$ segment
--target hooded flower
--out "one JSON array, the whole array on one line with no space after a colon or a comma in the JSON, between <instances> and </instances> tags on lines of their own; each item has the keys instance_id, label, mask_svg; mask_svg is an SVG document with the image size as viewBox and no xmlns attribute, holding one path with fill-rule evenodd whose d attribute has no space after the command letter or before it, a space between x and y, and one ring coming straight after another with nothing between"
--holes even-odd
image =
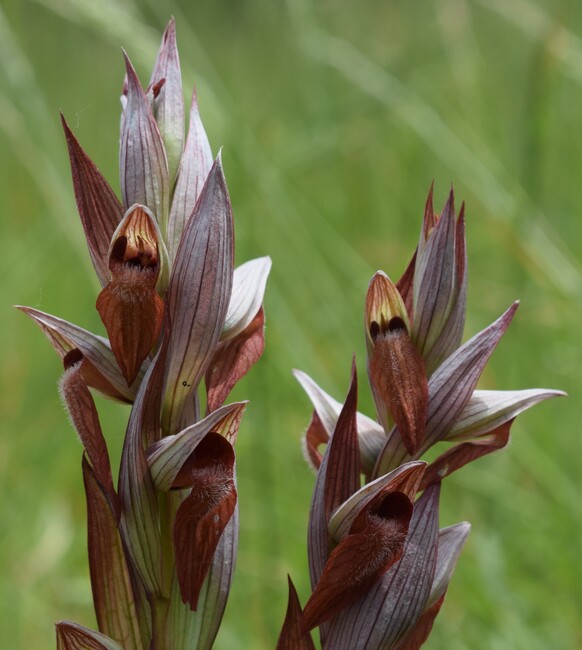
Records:
<instances>
[{"instance_id":1,"label":"hooded flower","mask_svg":"<svg viewBox=\"0 0 582 650\"><path fill-rule=\"evenodd\" d=\"M123 88L119 157L121 197L117 197L62 117L77 205L93 265L102 288L95 305L107 332L106 338L38 310L20 308L38 324L64 362L66 370L61 383L62 396L84 448L83 473L87 502L90 569L99 634L70 623L58 624L58 648L119 648L143 650L149 647L211 648L224 610L235 561L238 524L234 445L246 403L223 406L232 388L261 356L264 345L263 295L270 268L270 258L253 259L234 270L234 227L232 210L220 154L214 160L200 116L196 94L192 96L187 134L174 20L169 21L148 85L141 83L128 55L124 53L126 72ZM106 442L90 388L132 406L124 440L118 488L114 488Z\"/></svg>"},{"instance_id":2,"label":"hooded flower","mask_svg":"<svg viewBox=\"0 0 582 650\"><path fill-rule=\"evenodd\" d=\"M441 215L435 214L430 189L418 246L403 276L395 284L379 270L369 283L364 320L368 359L368 375L376 407L375 420L356 411L355 368L347 398L342 406L304 373L296 370L296 376L311 400L315 411L304 438L307 458L318 472L309 521L309 563L313 592L303 611L295 614L304 635L318 625L323 649L343 650L399 648L410 650L424 644L440 608L457 559L468 534L469 525L464 523L438 531L438 503L441 480L466 464L507 445L511 424L518 414L541 401L564 394L559 390L537 389L510 391L477 390L477 384L488 360L516 312L517 302L488 327L461 345L465 316L467 281L464 205L456 217L452 189ZM421 459L432 446L445 442L453 444L429 465ZM287 620L283 631L293 629Z\"/></svg>"}]
</instances>

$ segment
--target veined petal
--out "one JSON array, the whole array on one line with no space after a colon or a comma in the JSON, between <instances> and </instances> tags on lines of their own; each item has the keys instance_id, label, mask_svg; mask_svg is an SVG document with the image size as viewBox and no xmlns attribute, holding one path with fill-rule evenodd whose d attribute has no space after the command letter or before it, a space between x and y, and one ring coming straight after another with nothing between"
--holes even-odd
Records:
<instances>
[{"instance_id":1,"label":"veined petal","mask_svg":"<svg viewBox=\"0 0 582 650\"><path fill-rule=\"evenodd\" d=\"M193 213L196 203L212 167L213 159L207 136L200 118L196 93L194 92L192 98L188 134L180 165L172 202L168 226L167 240L169 253L172 260L175 258L181 238L187 222Z\"/></svg>"},{"instance_id":2,"label":"veined petal","mask_svg":"<svg viewBox=\"0 0 582 650\"><path fill-rule=\"evenodd\" d=\"M410 329L410 324L406 308L400 292L385 273L381 271L377 271L370 281L367 291L365 309L365 324L368 352L371 353L377 336L380 331L405 328L408 333Z\"/></svg>"},{"instance_id":3,"label":"veined petal","mask_svg":"<svg viewBox=\"0 0 582 650\"><path fill-rule=\"evenodd\" d=\"M231 294L233 267L233 227L231 205L219 157L210 173L194 212L185 229L172 271L167 293L171 328L163 416L163 427L167 434L175 433L180 427L182 411L186 402L196 390L209 365L219 340Z\"/></svg>"},{"instance_id":4,"label":"veined petal","mask_svg":"<svg viewBox=\"0 0 582 650\"><path fill-rule=\"evenodd\" d=\"M516 417L520 413L545 400L566 395L563 391L546 389L526 389L528 390L505 391L479 390L474 391L469 401L445 437L445 440L456 441L476 437L493 429Z\"/></svg>"},{"instance_id":5,"label":"veined petal","mask_svg":"<svg viewBox=\"0 0 582 650\"><path fill-rule=\"evenodd\" d=\"M235 385L261 357L264 350L264 311L261 307L255 317L244 330L234 337L219 344L206 372L205 379L207 394L207 413L222 405Z\"/></svg>"},{"instance_id":6,"label":"veined petal","mask_svg":"<svg viewBox=\"0 0 582 650\"><path fill-rule=\"evenodd\" d=\"M509 420L486 435L482 436L476 440L457 444L444 453L429 465L423 478L421 490L432 484L438 483L455 471L467 464L483 456L498 450L506 446L509 440L510 430L513 420Z\"/></svg>"},{"instance_id":7,"label":"veined petal","mask_svg":"<svg viewBox=\"0 0 582 650\"><path fill-rule=\"evenodd\" d=\"M154 213L163 233L166 229L169 207L169 191L168 164L161 136L150 106L136 73L127 55L124 52L127 75L127 105L124 112L120 141L120 158L121 192L125 208L137 203L146 206Z\"/></svg>"},{"instance_id":8,"label":"veined petal","mask_svg":"<svg viewBox=\"0 0 582 650\"><path fill-rule=\"evenodd\" d=\"M62 358L73 349L78 348L87 360L91 363L93 368L83 368L85 378L90 386L99 390L108 396L121 401L132 402L135 397L138 381L128 387L115 358L108 340L92 333L62 319L29 307L16 306L17 308L33 319L42 330L57 353ZM137 374L139 379L144 375Z\"/></svg>"},{"instance_id":9,"label":"veined petal","mask_svg":"<svg viewBox=\"0 0 582 650\"><path fill-rule=\"evenodd\" d=\"M87 509L88 551L92 591L95 611L100 631L121 644L125 650L143 650L144 646L141 636L129 570L117 526L117 517L110 505L109 498L86 459L83 457L83 475L86 497Z\"/></svg>"},{"instance_id":10,"label":"veined petal","mask_svg":"<svg viewBox=\"0 0 582 650\"><path fill-rule=\"evenodd\" d=\"M465 234L464 202L455 225L455 252L453 286L450 309L448 316L430 350L425 353L425 363L429 377L438 366L460 346L462 339L465 323L467 295L467 259Z\"/></svg>"},{"instance_id":11,"label":"veined petal","mask_svg":"<svg viewBox=\"0 0 582 650\"><path fill-rule=\"evenodd\" d=\"M360 487L360 468L356 426L357 392L357 379L354 365L353 364L349 391L326 450L318 472L310 510L308 533L308 548L309 564L312 587L314 588L320 579L330 553L330 539L328 529L329 520L332 512Z\"/></svg>"},{"instance_id":12,"label":"veined petal","mask_svg":"<svg viewBox=\"0 0 582 650\"><path fill-rule=\"evenodd\" d=\"M125 650L122 646L105 635L69 621L61 621L56 626L57 650Z\"/></svg>"},{"instance_id":13,"label":"veined petal","mask_svg":"<svg viewBox=\"0 0 582 650\"><path fill-rule=\"evenodd\" d=\"M184 464L192 454L198 445L211 430L220 433L233 445L236 437L232 432L230 424L234 421L236 430L248 402L240 402L224 406L214 411L204 419L188 427L177 434L163 437L147 451L148 462L153 480L158 490L165 491L170 490Z\"/></svg>"},{"instance_id":14,"label":"veined petal","mask_svg":"<svg viewBox=\"0 0 582 650\"><path fill-rule=\"evenodd\" d=\"M222 341L232 339L247 328L253 321L262 305L268 276L272 265L271 258L267 256L249 261L234 269L232 292L221 336Z\"/></svg>"},{"instance_id":15,"label":"veined petal","mask_svg":"<svg viewBox=\"0 0 582 650\"><path fill-rule=\"evenodd\" d=\"M103 176L79 144L69 127L62 113L61 119L67 143L71 167L73 184L77 207L85 234L91 258L101 285L105 286L108 280L107 249L112 236L123 214L123 208L117 197Z\"/></svg>"},{"instance_id":16,"label":"veined petal","mask_svg":"<svg viewBox=\"0 0 582 650\"><path fill-rule=\"evenodd\" d=\"M176 36L175 19L171 18L164 33L153 72L150 79L150 86L165 80L154 102L153 112L164 144L168 162L170 187L172 186L178 169L184 142L184 104L179 57L176 42Z\"/></svg>"},{"instance_id":17,"label":"veined petal","mask_svg":"<svg viewBox=\"0 0 582 650\"><path fill-rule=\"evenodd\" d=\"M452 188L448 200L436 225L428 235L425 246L419 251L415 269L413 306L414 318L412 336L422 355L426 357L442 330L452 307L455 281L455 235L454 196ZM425 234L425 225L422 232Z\"/></svg>"},{"instance_id":18,"label":"veined petal","mask_svg":"<svg viewBox=\"0 0 582 650\"><path fill-rule=\"evenodd\" d=\"M316 384L314 380L305 373L299 370L293 370L294 375L310 399L321 422L328 436L332 435L343 404L333 398ZM378 423L370 418L358 412L357 417L357 422L362 468L365 473L369 473L374 466L377 457L385 443L386 437L383 427Z\"/></svg>"},{"instance_id":19,"label":"veined petal","mask_svg":"<svg viewBox=\"0 0 582 650\"><path fill-rule=\"evenodd\" d=\"M303 633L301 626L301 622L302 610L296 590L290 577L288 575L288 586L289 590L288 605L284 623L277 643L276 650L315 650L315 646L309 633Z\"/></svg>"},{"instance_id":20,"label":"veined petal","mask_svg":"<svg viewBox=\"0 0 582 650\"><path fill-rule=\"evenodd\" d=\"M200 592L209 569L220 538L234 513L237 500L237 493L234 482L234 450L228 441L219 434L211 432L207 434L194 450L189 470L191 491L178 508L175 518L173 536L177 575L183 602L188 603L193 611L197 609Z\"/></svg>"},{"instance_id":21,"label":"veined petal","mask_svg":"<svg viewBox=\"0 0 582 650\"><path fill-rule=\"evenodd\" d=\"M164 369L167 352L167 342L164 337L158 353L152 362L141 384L131 413L123 446L118 487L122 508L120 531L127 551L148 595L156 594L166 596L170 588L162 582L162 552L159 522L158 496L150 472L144 448L152 445L161 438L160 423L160 411Z\"/></svg>"}]
</instances>

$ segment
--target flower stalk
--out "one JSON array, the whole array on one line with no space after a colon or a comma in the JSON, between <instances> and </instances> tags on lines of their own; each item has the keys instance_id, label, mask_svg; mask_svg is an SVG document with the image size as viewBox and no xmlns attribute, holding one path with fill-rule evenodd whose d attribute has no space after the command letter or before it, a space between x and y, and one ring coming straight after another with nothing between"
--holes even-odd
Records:
<instances>
[{"instance_id":1,"label":"flower stalk","mask_svg":"<svg viewBox=\"0 0 582 650\"><path fill-rule=\"evenodd\" d=\"M261 356L264 345L263 295L270 268L270 258L253 259L234 270L234 228L232 210L220 155L213 159L194 93L187 136L174 20L169 21L148 86L143 88L126 52L119 153L121 197L117 196L79 143L62 115L62 121L69 153L75 197L92 262L102 288L95 305L107 333L106 338L33 308L20 308L38 324L66 367L60 385L62 398L83 446L82 470L87 504L89 565L98 632L68 621L57 624L57 645L59 649L200 650L211 648L222 620L234 568L238 535L235 444L246 402L224 405L232 388ZM94 393L131 405L125 437L102 431ZM117 486L111 474L108 444L122 441L122 458Z\"/></svg>"},{"instance_id":2,"label":"flower stalk","mask_svg":"<svg viewBox=\"0 0 582 650\"><path fill-rule=\"evenodd\" d=\"M515 314L516 302L496 322L461 345L466 309L467 275L464 205L456 217L452 188L441 215L434 213L432 187L426 205L418 246L403 276L395 284L380 270L371 278L366 298L364 319L369 381L376 406L376 419L357 412L357 379L354 359L348 394L343 404L332 398L302 371L295 374L314 406L312 418L304 438L306 457L317 473L309 520L308 551L312 593L302 609L291 581L289 605L277 648L314 648L310 631L318 627L323 650L416 650L426 641L441 607L458 558L470 530L468 522L438 530L438 513L441 484L450 473L506 445L515 416L537 403L565 393L546 389L507 391L477 390L477 383L488 360ZM424 453L441 442L453 444L429 464L423 460Z\"/></svg>"}]
</instances>

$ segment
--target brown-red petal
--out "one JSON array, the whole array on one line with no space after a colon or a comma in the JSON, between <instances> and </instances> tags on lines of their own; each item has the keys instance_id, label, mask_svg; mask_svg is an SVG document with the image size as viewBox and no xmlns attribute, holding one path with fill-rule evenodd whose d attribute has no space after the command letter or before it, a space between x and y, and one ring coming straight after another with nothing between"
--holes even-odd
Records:
<instances>
[{"instance_id":1,"label":"brown-red petal","mask_svg":"<svg viewBox=\"0 0 582 650\"><path fill-rule=\"evenodd\" d=\"M368 508L354 523L352 530L336 547L330 555L320 579L304 610L302 624L303 630L311 630L346 608L367 592L378 579L401 557L413 509L410 500L403 494L396 492L388 495L375 507Z\"/></svg>"},{"instance_id":2,"label":"brown-red petal","mask_svg":"<svg viewBox=\"0 0 582 650\"><path fill-rule=\"evenodd\" d=\"M255 317L247 327L232 339L223 342L219 344L206 373L205 378L207 390L207 414L221 407L236 383L245 375L261 356L264 350L264 311L261 307Z\"/></svg>"},{"instance_id":3,"label":"brown-red petal","mask_svg":"<svg viewBox=\"0 0 582 650\"><path fill-rule=\"evenodd\" d=\"M440 482L447 476L469 463L506 446L509 440L510 430L513 420L512 419L476 440L458 444L452 447L440 456L427 467L420 489L424 490L430 485Z\"/></svg>"},{"instance_id":4,"label":"brown-red petal","mask_svg":"<svg viewBox=\"0 0 582 650\"><path fill-rule=\"evenodd\" d=\"M374 347L369 359L370 376L376 398L383 402L396 424L407 451L412 454L417 450L423 439L427 413L428 399L428 390L424 362L406 329L397 325L392 330L390 322L385 332L378 331L374 341Z\"/></svg>"},{"instance_id":5,"label":"brown-red petal","mask_svg":"<svg viewBox=\"0 0 582 650\"><path fill-rule=\"evenodd\" d=\"M191 493L181 504L176 514L173 536L178 581L183 602L188 604L192 610L196 611L201 588L210 568L220 538L225 528L234 514L237 500L237 494L234 482L234 452L231 445L221 435L211 432L206 436L193 453Z\"/></svg>"},{"instance_id":6,"label":"brown-red petal","mask_svg":"<svg viewBox=\"0 0 582 650\"><path fill-rule=\"evenodd\" d=\"M137 267L122 267L110 283L101 292L96 302L97 309L106 328L112 350L129 387L133 383L143 362L152 349L159 336L163 319L164 305L163 301L152 286L151 272Z\"/></svg>"}]
</instances>

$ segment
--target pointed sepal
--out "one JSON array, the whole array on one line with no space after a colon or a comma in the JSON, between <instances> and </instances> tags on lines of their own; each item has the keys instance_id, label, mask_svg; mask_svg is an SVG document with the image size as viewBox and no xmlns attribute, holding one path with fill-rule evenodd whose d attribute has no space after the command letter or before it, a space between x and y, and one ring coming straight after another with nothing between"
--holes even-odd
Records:
<instances>
[{"instance_id":1,"label":"pointed sepal","mask_svg":"<svg viewBox=\"0 0 582 650\"><path fill-rule=\"evenodd\" d=\"M127 103L123 115L120 139L120 180L123 203L126 208L135 204L145 205L151 210L160 225L162 232L166 231L169 207L169 188L168 165L161 135L149 102L143 90L136 73L127 55L124 52L127 78Z\"/></svg>"},{"instance_id":2,"label":"pointed sepal","mask_svg":"<svg viewBox=\"0 0 582 650\"><path fill-rule=\"evenodd\" d=\"M187 223L175 260L167 292L171 326L163 417L164 430L168 434L174 433L181 428L182 413L188 400L194 394L212 359L221 334L231 295L233 268L233 223L230 201L220 159L219 157L213 166L191 219Z\"/></svg>"},{"instance_id":3,"label":"pointed sepal","mask_svg":"<svg viewBox=\"0 0 582 650\"><path fill-rule=\"evenodd\" d=\"M171 188L177 173L184 143L184 102L179 58L176 40L176 27L174 18L171 18L166 28L150 80L150 87L154 87L163 81L162 85L154 99L153 106L153 112L163 141L168 163L169 183Z\"/></svg>"},{"instance_id":4,"label":"pointed sepal","mask_svg":"<svg viewBox=\"0 0 582 650\"><path fill-rule=\"evenodd\" d=\"M61 119L67 143L72 175L73 185L77 207L80 216L92 262L101 285L105 286L108 280L107 249L112 236L123 215L123 208L117 197L103 176L82 148L73 134L62 114Z\"/></svg>"},{"instance_id":5,"label":"pointed sepal","mask_svg":"<svg viewBox=\"0 0 582 650\"><path fill-rule=\"evenodd\" d=\"M186 143L181 160L169 217L167 238L169 254L172 260L175 258L186 224L193 213L196 203L212 167L213 159L208 139L200 117L196 93L194 92L192 97L188 133Z\"/></svg>"},{"instance_id":6,"label":"pointed sepal","mask_svg":"<svg viewBox=\"0 0 582 650\"><path fill-rule=\"evenodd\" d=\"M301 621L302 611L297 592L289 575L288 578L288 586L289 592L288 601L288 605L284 622L277 644L276 650L315 650L315 646L309 633L304 633L301 626Z\"/></svg>"}]
</instances>

